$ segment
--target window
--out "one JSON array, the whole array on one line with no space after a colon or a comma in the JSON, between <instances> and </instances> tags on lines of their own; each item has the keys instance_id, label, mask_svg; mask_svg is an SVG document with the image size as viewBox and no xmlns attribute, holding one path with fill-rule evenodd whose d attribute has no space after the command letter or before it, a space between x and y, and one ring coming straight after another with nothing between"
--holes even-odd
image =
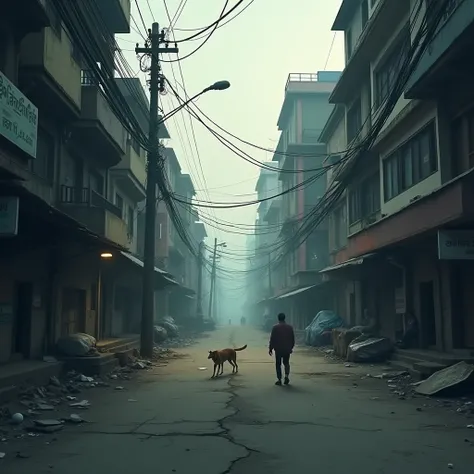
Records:
<instances>
[{"instance_id":1,"label":"window","mask_svg":"<svg viewBox=\"0 0 474 474\"><path fill-rule=\"evenodd\" d=\"M352 190L349 193L349 224L352 225L358 221L372 216L378 212L381 208L380 191L380 178L379 173L376 173L364 180Z\"/></svg>"},{"instance_id":2,"label":"window","mask_svg":"<svg viewBox=\"0 0 474 474\"><path fill-rule=\"evenodd\" d=\"M362 126L361 109L361 100L359 97L350 107L347 112L347 140L349 144L358 134Z\"/></svg>"},{"instance_id":3,"label":"window","mask_svg":"<svg viewBox=\"0 0 474 474\"><path fill-rule=\"evenodd\" d=\"M374 74L374 86L375 106L380 107L393 91L410 45L410 32L409 27L405 27L401 33L399 39L395 43L393 47L386 57L381 62Z\"/></svg>"},{"instance_id":4,"label":"window","mask_svg":"<svg viewBox=\"0 0 474 474\"><path fill-rule=\"evenodd\" d=\"M434 122L433 121L384 160L383 170L384 188L384 198L386 202L427 178L432 174L437 171L437 150L435 128Z\"/></svg>"},{"instance_id":5,"label":"window","mask_svg":"<svg viewBox=\"0 0 474 474\"><path fill-rule=\"evenodd\" d=\"M361 195L360 188L358 187L354 190L350 191L349 196L349 224L352 224L358 221L362 218L361 199Z\"/></svg>"},{"instance_id":6,"label":"window","mask_svg":"<svg viewBox=\"0 0 474 474\"><path fill-rule=\"evenodd\" d=\"M115 195L115 204L117 208L119 208L123 216L124 208L124 202L122 197L117 193Z\"/></svg>"},{"instance_id":7,"label":"window","mask_svg":"<svg viewBox=\"0 0 474 474\"><path fill-rule=\"evenodd\" d=\"M347 242L347 226L346 217L345 206L340 206L333 214L334 243L335 251L345 246Z\"/></svg>"},{"instance_id":8,"label":"window","mask_svg":"<svg viewBox=\"0 0 474 474\"><path fill-rule=\"evenodd\" d=\"M345 38L346 48L346 60L348 61L352 55L353 51L352 34L352 32L349 28L346 32Z\"/></svg>"},{"instance_id":9,"label":"window","mask_svg":"<svg viewBox=\"0 0 474 474\"><path fill-rule=\"evenodd\" d=\"M361 9L362 25L362 29L364 28L368 21L369 17L369 11L368 4L368 0L364 0L361 5Z\"/></svg>"},{"instance_id":10,"label":"window","mask_svg":"<svg viewBox=\"0 0 474 474\"><path fill-rule=\"evenodd\" d=\"M127 221L127 231L129 236L133 236L134 234L134 228L135 214L134 209L132 206L128 206Z\"/></svg>"},{"instance_id":11,"label":"window","mask_svg":"<svg viewBox=\"0 0 474 474\"><path fill-rule=\"evenodd\" d=\"M38 130L36 159L29 160L29 164L30 170L39 177L52 182L54 178L55 146L54 138L43 129L39 128Z\"/></svg>"}]
</instances>

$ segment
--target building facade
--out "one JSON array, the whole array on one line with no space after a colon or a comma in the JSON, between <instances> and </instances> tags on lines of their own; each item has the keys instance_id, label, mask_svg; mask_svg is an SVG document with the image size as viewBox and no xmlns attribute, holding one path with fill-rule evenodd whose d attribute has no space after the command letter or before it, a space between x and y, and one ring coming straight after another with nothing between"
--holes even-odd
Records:
<instances>
[{"instance_id":1,"label":"building facade","mask_svg":"<svg viewBox=\"0 0 474 474\"><path fill-rule=\"evenodd\" d=\"M278 307L285 310L293 324L299 329L304 328L316 314L319 308L324 309L326 305L324 293L319 287L322 281L319 271L326 266L328 259L328 239L327 224L324 219L312 229L307 239L300 241L295 238L314 208L322 199L326 190L326 175L323 164L326 156L326 144L319 141L320 134L333 109L328 100L340 75L338 72L323 71L315 74L290 74L285 89L285 96L278 121L278 129L282 132L273 159L278 162L278 177L283 195L279 201L272 202L266 210L269 219L274 222L278 221L280 226L278 242L274 247L278 250L272 259L271 279L274 283L272 299Z\"/></svg>"},{"instance_id":2,"label":"building facade","mask_svg":"<svg viewBox=\"0 0 474 474\"><path fill-rule=\"evenodd\" d=\"M367 2L343 2L332 29L343 31L346 37L346 67L331 97L339 112L327 125L323 137L336 148L351 149L356 144L370 143L359 153L348 153L331 177L331 187L344 190L330 217L330 237L333 265L323 271L326 278L338 282L338 311L351 323L359 322L365 308L377 318L380 333L394 340L404 333L407 313L416 316L419 328L417 347L466 355L474 346L474 321L471 308L471 254L469 249L472 236L470 144L472 140L471 119L474 96L470 87L467 56L471 43L474 13L469 2L412 1L394 2L380 0L367 8ZM407 64L411 65L410 74L403 74ZM364 166L353 165L363 159ZM377 137L369 138L375 128Z\"/></svg>"},{"instance_id":3,"label":"building facade","mask_svg":"<svg viewBox=\"0 0 474 474\"><path fill-rule=\"evenodd\" d=\"M135 331L140 297L141 261L132 254L139 254L139 234L137 226L138 203L144 199L145 154L128 134L106 99L101 84L104 80L113 82L114 34L129 31L130 3L126 1L99 2L96 18L104 22L104 30L89 41L98 41L93 58L88 56L80 37L69 32L66 20L53 1L30 0L9 6L0 20L0 188L2 244L0 250L0 363L39 357L53 351L58 337L79 332L86 332L100 339ZM98 63L110 75L99 77L89 68ZM134 307L127 306L124 289L132 290ZM157 288L169 282L157 268ZM92 31L97 31L97 23L91 24ZM91 13L79 11L86 19Z\"/></svg>"}]
</instances>

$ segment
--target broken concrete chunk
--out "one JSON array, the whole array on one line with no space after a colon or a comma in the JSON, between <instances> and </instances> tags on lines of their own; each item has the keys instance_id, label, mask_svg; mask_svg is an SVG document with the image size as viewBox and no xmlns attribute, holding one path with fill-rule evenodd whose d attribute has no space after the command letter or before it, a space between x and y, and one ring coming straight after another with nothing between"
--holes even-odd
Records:
<instances>
[{"instance_id":1,"label":"broken concrete chunk","mask_svg":"<svg viewBox=\"0 0 474 474\"><path fill-rule=\"evenodd\" d=\"M79 415L75 414L71 414L69 417L69 421L70 421L77 424L82 423L84 421Z\"/></svg>"},{"instance_id":2,"label":"broken concrete chunk","mask_svg":"<svg viewBox=\"0 0 474 474\"><path fill-rule=\"evenodd\" d=\"M436 372L418 386L416 387L415 391L420 394L429 396L441 393L453 387L462 385L474 378L474 366L463 361L456 364Z\"/></svg>"},{"instance_id":3,"label":"broken concrete chunk","mask_svg":"<svg viewBox=\"0 0 474 474\"><path fill-rule=\"evenodd\" d=\"M49 404L41 403L40 402L37 406L37 409L43 411L50 411L54 410L54 406Z\"/></svg>"},{"instance_id":4,"label":"broken concrete chunk","mask_svg":"<svg viewBox=\"0 0 474 474\"><path fill-rule=\"evenodd\" d=\"M87 400L83 400L79 402L74 402L69 404L70 407L79 408L84 409L89 407L90 406L91 406L90 402Z\"/></svg>"}]
</instances>

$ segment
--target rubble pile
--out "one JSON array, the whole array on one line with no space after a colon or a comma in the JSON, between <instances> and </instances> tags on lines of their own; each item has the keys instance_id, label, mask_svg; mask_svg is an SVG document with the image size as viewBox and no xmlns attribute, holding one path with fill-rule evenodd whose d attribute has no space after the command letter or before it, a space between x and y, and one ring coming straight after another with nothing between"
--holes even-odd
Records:
<instances>
[{"instance_id":1,"label":"rubble pile","mask_svg":"<svg viewBox=\"0 0 474 474\"><path fill-rule=\"evenodd\" d=\"M24 439L33 438L56 433L64 429L65 425L78 425L89 422L80 413L86 412L92 405L85 394L90 390L100 388L110 388L116 391L126 390L123 386L117 384L118 381L129 381L137 371L150 370L157 365L154 361L163 361L176 355L171 349L162 347L155 347L153 361L140 358L137 350L132 357L128 357L125 365L117 368L105 376L89 376L73 371L68 372L61 380L54 376L50 377L48 385L37 387L32 386L24 388L20 391L18 399L9 406L0 407L0 459L5 458L12 450L11 443ZM17 457L25 457L26 454L17 451ZM129 399L130 403L137 400ZM56 438L47 441L48 444Z\"/></svg>"}]
</instances>

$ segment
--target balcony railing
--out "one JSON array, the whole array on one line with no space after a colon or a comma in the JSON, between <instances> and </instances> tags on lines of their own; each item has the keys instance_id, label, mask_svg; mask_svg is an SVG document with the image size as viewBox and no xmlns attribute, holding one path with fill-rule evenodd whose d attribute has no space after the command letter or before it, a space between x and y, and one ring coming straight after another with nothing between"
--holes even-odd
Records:
<instances>
[{"instance_id":1,"label":"balcony railing","mask_svg":"<svg viewBox=\"0 0 474 474\"><path fill-rule=\"evenodd\" d=\"M77 187L62 185L60 189L60 201L62 204L79 205L101 208L113 214L122 220L122 210L109 201L103 196L97 192L87 187Z\"/></svg>"}]
</instances>

